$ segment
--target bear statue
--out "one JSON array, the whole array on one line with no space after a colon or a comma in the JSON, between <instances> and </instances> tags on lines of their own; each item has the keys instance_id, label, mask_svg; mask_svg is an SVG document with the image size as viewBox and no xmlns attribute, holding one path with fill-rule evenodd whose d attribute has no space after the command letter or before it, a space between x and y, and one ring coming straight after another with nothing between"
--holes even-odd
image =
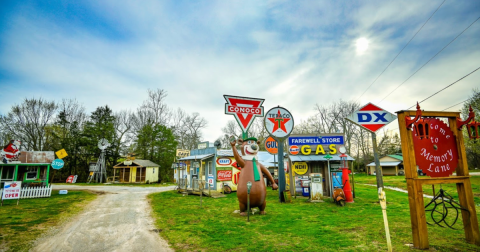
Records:
<instances>
[{"instance_id":1,"label":"bear statue","mask_svg":"<svg viewBox=\"0 0 480 252\"><path fill-rule=\"evenodd\" d=\"M238 139L238 141L232 135L230 141L236 161L241 170L240 176L237 188L237 197L239 202L240 214L243 216L247 215L247 183L249 180L252 184L250 192L250 208L258 207L260 211L260 214L265 214L266 200L266 187L262 173L265 174L272 184L272 189L274 190L278 189L278 185L274 182L273 178L267 168L258 162L257 154L259 150L259 141L253 137L245 139ZM242 156L241 157L236 147L237 142L239 145Z\"/></svg>"}]
</instances>

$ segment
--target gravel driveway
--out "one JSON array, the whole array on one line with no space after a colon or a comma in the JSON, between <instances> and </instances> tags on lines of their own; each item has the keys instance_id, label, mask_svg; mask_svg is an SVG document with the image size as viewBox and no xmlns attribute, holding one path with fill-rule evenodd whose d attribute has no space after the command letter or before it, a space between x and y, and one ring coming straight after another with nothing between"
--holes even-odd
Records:
<instances>
[{"instance_id":1,"label":"gravel driveway","mask_svg":"<svg viewBox=\"0 0 480 252\"><path fill-rule=\"evenodd\" d=\"M32 251L78 251L82 252L97 251L173 251L169 246L167 242L160 237L154 225L154 221L151 215L151 209L146 197L150 193L174 190L174 186L166 187L144 187L122 186L86 186L64 185L54 185L54 189L79 190L87 190L106 193L100 195L86 207L86 209L77 216L68 221L64 222L63 226L53 230L45 236L37 240Z\"/></svg>"}]
</instances>

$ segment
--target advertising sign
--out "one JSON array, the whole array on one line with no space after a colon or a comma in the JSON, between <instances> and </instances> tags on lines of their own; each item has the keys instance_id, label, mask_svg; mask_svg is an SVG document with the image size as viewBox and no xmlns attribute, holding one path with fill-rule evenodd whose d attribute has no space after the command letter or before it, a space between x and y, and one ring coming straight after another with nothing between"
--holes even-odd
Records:
<instances>
[{"instance_id":1,"label":"advertising sign","mask_svg":"<svg viewBox=\"0 0 480 252\"><path fill-rule=\"evenodd\" d=\"M262 105L264 101L264 99L244 97L233 96L229 95L223 95L226 101L225 108L225 114L233 115L240 126L243 132L247 132L249 128L257 115L261 117L264 116L264 109Z\"/></svg>"},{"instance_id":2,"label":"advertising sign","mask_svg":"<svg viewBox=\"0 0 480 252\"><path fill-rule=\"evenodd\" d=\"M294 145L290 146L289 150L290 154L295 155L297 155L299 153L299 149L298 146Z\"/></svg>"},{"instance_id":3,"label":"advertising sign","mask_svg":"<svg viewBox=\"0 0 480 252\"><path fill-rule=\"evenodd\" d=\"M232 164L232 160L229 158L218 158L216 162L217 162L218 165L223 166L228 166Z\"/></svg>"},{"instance_id":4,"label":"advertising sign","mask_svg":"<svg viewBox=\"0 0 480 252\"><path fill-rule=\"evenodd\" d=\"M176 157L181 158L182 158L190 156L190 150L177 149L176 152Z\"/></svg>"},{"instance_id":5,"label":"advertising sign","mask_svg":"<svg viewBox=\"0 0 480 252\"><path fill-rule=\"evenodd\" d=\"M217 170L217 180L220 181L231 181L232 179L232 170Z\"/></svg>"},{"instance_id":6,"label":"advertising sign","mask_svg":"<svg viewBox=\"0 0 480 252\"><path fill-rule=\"evenodd\" d=\"M353 112L352 114L345 118L346 119L358 125L359 125L372 132L376 132L381 128L393 121L398 117L395 115L371 103L364 106L357 111Z\"/></svg>"},{"instance_id":7,"label":"advertising sign","mask_svg":"<svg viewBox=\"0 0 480 252\"><path fill-rule=\"evenodd\" d=\"M333 144L344 145L344 137L341 135L337 136L315 136L289 137L288 142L288 146L296 145L300 146L305 145L328 145Z\"/></svg>"},{"instance_id":8,"label":"advertising sign","mask_svg":"<svg viewBox=\"0 0 480 252\"><path fill-rule=\"evenodd\" d=\"M210 187L213 187L214 185L214 177L213 176L209 176L208 179L208 183Z\"/></svg>"},{"instance_id":9,"label":"advertising sign","mask_svg":"<svg viewBox=\"0 0 480 252\"><path fill-rule=\"evenodd\" d=\"M197 148L200 149L204 149L208 148L208 142L201 142L203 143L199 143Z\"/></svg>"},{"instance_id":10,"label":"advertising sign","mask_svg":"<svg viewBox=\"0 0 480 252\"><path fill-rule=\"evenodd\" d=\"M268 153L273 154L273 155L278 153L278 144L276 140L273 137L269 136L265 141L265 147Z\"/></svg>"},{"instance_id":11,"label":"advertising sign","mask_svg":"<svg viewBox=\"0 0 480 252\"><path fill-rule=\"evenodd\" d=\"M271 109L266 113L265 118L265 127L270 136L278 138L284 138L288 137L293 130L294 126L294 122L293 117L289 111L282 107L276 107Z\"/></svg>"},{"instance_id":12,"label":"advertising sign","mask_svg":"<svg viewBox=\"0 0 480 252\"><path fill-rule=\"evenodd\" d=\"M19 199L21 194L21 181L11 181L9 182L5 182L3 190L2 199L2 201L6 199Z\"/></svg>"},{"instance_id":13,"label":"advertising sign","mask_svg":"<svg viewBox=\"0 0 480 252\"><path fill-rule=\"evenodd\" d=\"M295 162L293 166L293 169L296 174L301 175L306 174L308 170L308 166L306 162Z\"/></svg>"},{"instance_id":14,"label":"advertising sign","mask_svg":"<svg viewBox=\"0 0 480 252\"><path fill-rule=\"evenodd\" d=\"M56 170L60 169L64 167L64 161L61 159L55 159L51 164L53 169L57 169Z\"/></svg>"}]
</instances>

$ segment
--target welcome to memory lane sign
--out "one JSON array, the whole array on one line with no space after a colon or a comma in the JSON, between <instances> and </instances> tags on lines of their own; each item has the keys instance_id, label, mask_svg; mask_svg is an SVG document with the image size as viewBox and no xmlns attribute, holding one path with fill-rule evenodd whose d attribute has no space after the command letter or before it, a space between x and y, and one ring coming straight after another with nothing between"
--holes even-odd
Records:
<instances>
[{"instance_id":1,"label":"welcome to memory lane sign","mask_svg":"<svg viewBox=\"0 0 480 252\"><path fill-rule=\"evenodd\" d=\"M316 136L309 136L305 137L289 137L288 142L289 146L295 145L299 146L304 145L327 145L334 144L343 145L344 143L344 137L342 136L324 136L320 137Z\"/></svg>"}]
</instances>

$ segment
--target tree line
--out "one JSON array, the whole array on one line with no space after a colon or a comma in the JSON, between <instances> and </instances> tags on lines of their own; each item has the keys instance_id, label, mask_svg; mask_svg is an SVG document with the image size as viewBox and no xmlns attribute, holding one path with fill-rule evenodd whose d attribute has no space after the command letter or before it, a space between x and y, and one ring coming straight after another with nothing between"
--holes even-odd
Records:
<instances>
[{"instance_id":1,"label":"tree line","mask_svg":"<svg viewBox=\"0 0 480 252\"><path fill-rule=\"evenodd\" d=\"M171 166L174 161L176 149L192 149L202 140L202 131L207 125L207 121L198 113L194 112L189 114L181 108L175 109L168 107L166 101L167 93L164 89L148 90L148 97L135 111L123 110L114 112L108 105L100 106L88 115L84 106L74 99L65 99L59 102L49 101L39 98L25 98L22 103L13 105L8 113L0 116L0 141L5 145L12 139L19 139L22 143L21 150L28 151L57 151L64 148L69 155L64 159L65 167L56 172L55 181L64 181L70 175L79 175L78 181L85 181L88 176L90 163L95 163L100 155L98 141L103 138L107 139L111 145L106 149L105 157L108 177L113 174L112 167L124 159L126 155L130 153L138 159L146 159L160 165L159 181L170 181L174 178Z\"/></svg>"}]
</instances>

